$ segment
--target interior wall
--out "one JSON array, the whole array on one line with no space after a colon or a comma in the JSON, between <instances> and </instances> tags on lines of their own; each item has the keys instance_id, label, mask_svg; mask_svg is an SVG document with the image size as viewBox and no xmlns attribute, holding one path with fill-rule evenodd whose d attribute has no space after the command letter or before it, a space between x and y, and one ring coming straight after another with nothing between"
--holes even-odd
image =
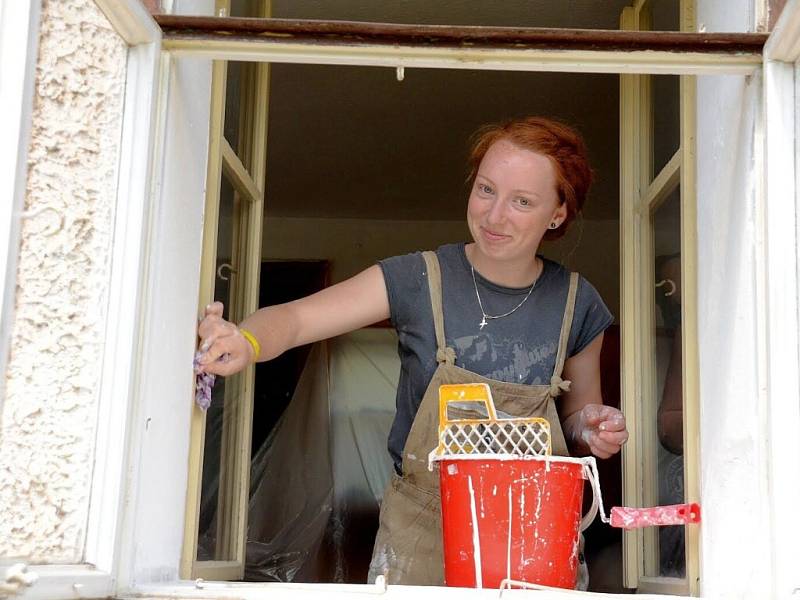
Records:
<instances>
[{"instance_id":1,"label":"interior wall","mask_svg":"<svg viewBox=\"0 0 800 600\"><path fill-rule=\"evenodd\" d=\"M331 283L336 283L354 275L382 258L421 250L434 249L441 244L471 240L465 220L433 221L403 221L376 219L338 219L275 217L265 219L262 254L263 259L326 259L331 261ZM581 273L596 287L613 314L619 315L619 240L618 221L614 219L588 221L579 218L561 240L545 243L541 249L543 255Z\"/></svg>"},{"instance_id":2,"label":"interior wall","mask_svg":"<svg viewBox=\"0 0 800 600\"><path fill-rule=\"evenodd\" d=\"M332 261L332 281L339 281L388 256L437 247L444 243L471 240L465 223L467 159L470 135L481 125L523 115L546 115L574 125L586 139L595 180L581 218L563 240L541 247L543 254L579 271L593 283L615 315L619 308L618 165L618 78L614 75L503 72L439 69L406 70L404 81L398 82L392 69L310 65L272 65L263 254L264 259L326 259Z\"/></svg>"},{"instance_id":3,"label":"interior wall","mask_svg":"<svg viewBox=\"0 0 800 600\"><path fill-rule=\"evenodd\" d=\"M435 220L461 220L465 214L470 138L479 127L517 117L536 115L558 119L576 128L585 138L595 179L583 212L587 220L618 218L619 81L617 75L513 72L443 69L406 69L404 81L398 82L391 68L276 64L271 66L266 194L266 216L379 219L416 221Z\"/></svg>"},{"instance_id":4,"label":"interior wall","mask_svg":"<svg viewBox=\"0 0 800 600\"><path fill-rule=\"evenodd\" d=\"M273 217L268 216L264 225L262 257L266 259L325 259L331 262L330 283L337 283L356 274L382 258L437 247L443 243L468 239L469 233L465 221L401 221L381 219L356 219Z\"/></svg>"}]
</instances>

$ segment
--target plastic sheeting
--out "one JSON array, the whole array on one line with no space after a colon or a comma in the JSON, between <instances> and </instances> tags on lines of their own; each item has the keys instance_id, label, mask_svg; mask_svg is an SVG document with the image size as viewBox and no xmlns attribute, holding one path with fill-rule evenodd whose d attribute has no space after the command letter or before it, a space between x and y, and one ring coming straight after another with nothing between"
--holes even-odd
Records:
<instances>
[{"instance_id":1,"label":"plastic sheeting","mask_svg":"<svg viewBox=\"0 0 800 600\"><path fill-rule=\"evenodd\" d=\"M396 349L397 341L394 331L387 329L365 329L317 344L312 349L290 405L252 461L245 579L259 581L330 582L365 582L378 520L380 501L393 467L385 445L395 410L395 392L400 367Z\"/></svg>"}]
</instances>

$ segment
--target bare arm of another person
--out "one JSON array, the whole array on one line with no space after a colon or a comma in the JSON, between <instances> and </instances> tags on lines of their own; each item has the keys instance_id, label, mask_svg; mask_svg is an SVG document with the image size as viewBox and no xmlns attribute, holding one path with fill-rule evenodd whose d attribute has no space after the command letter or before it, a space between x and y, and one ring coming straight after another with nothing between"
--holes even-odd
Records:
<instances>
[{"instance_id":1,"label":"bare arm of another person","mask_svg":"<svg viewBox=\"0 0 800 600\"><path fill-rule=\"evenodd\" d=\"M236 325L222 319L223 305L217 302L207 308L205 317L199 326L200 350L204 353L198 362L202 371L224 376L238 372L255 360L264 361L274 358L291 348L342 334L388 318L390 311L383 273L377 264L353 277L306 297L283 304L262 308L246 318L239 326L255 336L261 349L257 358L253 348ZM225 360L218 360L224 355L228 355Z\"/></svg>"},{"instance_id":2,"label":"bare arm of another person","mask_svg":"<svg viewBox=\"0 0 800 600\"><path fill-rule=\"evenodd\" d=\"M659 405L657 416L658 436L663 446L672 453L679 455L683 455L683 412L682 389L682 336L680 326L676 331L672 343L672 348L664 385L662 399Z\"/></svg>"},{"instance_id":3,"label":"bare arm of another person","mask_svg":"<svg viewBox=\"0 0 800 600\"><path fill-rule=\"evenodd\" d=\"M603 336L601 333L583 350L565 362L563 378L571 382L570 390L561 396L559 411L563 431L571 453L575 455L584 455L590 453L600 458L607 458L618 452L628 438L624 414L614 407L603 405L601 390L600 357Z\"/></svg>"}]
</instances>

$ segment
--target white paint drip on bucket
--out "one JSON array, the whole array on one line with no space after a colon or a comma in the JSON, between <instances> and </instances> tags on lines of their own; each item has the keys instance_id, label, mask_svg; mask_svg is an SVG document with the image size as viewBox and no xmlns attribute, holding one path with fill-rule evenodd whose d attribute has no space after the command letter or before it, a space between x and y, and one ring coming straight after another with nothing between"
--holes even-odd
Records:
<instances>
[{"instance_id":1,"label":"white paint drip on bucket","mask_svg":"<svg viewBox=\"0 0 800 600\"><path fill-rule=\"evenodd\" d=\"M513 509L512 502L512 486L508 485L508 525L507 558L507 573L506 578L511 581L511 557L512 535Z\"/></svg>"},{"instance_id":2,"label":"white paint drip on bucket","mask_svg":"<svg viewBox=\"0 0 800 600\"><path fill-rule=\"evenodd\" d=\"M476 587L480 589L482 585L481 556L480 546L479 527L478 523L474 489L471 476L468 476L468 485L470 497L473 544L473 556L475 567Z\"/></svg>"}]
</instances>

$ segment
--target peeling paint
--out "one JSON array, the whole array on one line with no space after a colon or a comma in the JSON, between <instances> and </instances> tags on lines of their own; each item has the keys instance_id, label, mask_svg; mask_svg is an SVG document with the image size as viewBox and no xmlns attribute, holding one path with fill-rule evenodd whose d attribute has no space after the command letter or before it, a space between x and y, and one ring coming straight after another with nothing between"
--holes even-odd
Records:
<instances>
[{"instance_id":1,"label":"peeling paint","mask_svg":"<svg viewBox=\"0 0 800 600\"><path fill-rule=\"evenodd\" d=\"M41 29L28 164L28 176L16 288L15 309L0 436L0 503L5 508L0 523L0 555L25 557L30 562L82 562L89 506L109 284L111 249L127 48L92 0L44 0L42 7Z\"/></svg>"}]
</instances>

